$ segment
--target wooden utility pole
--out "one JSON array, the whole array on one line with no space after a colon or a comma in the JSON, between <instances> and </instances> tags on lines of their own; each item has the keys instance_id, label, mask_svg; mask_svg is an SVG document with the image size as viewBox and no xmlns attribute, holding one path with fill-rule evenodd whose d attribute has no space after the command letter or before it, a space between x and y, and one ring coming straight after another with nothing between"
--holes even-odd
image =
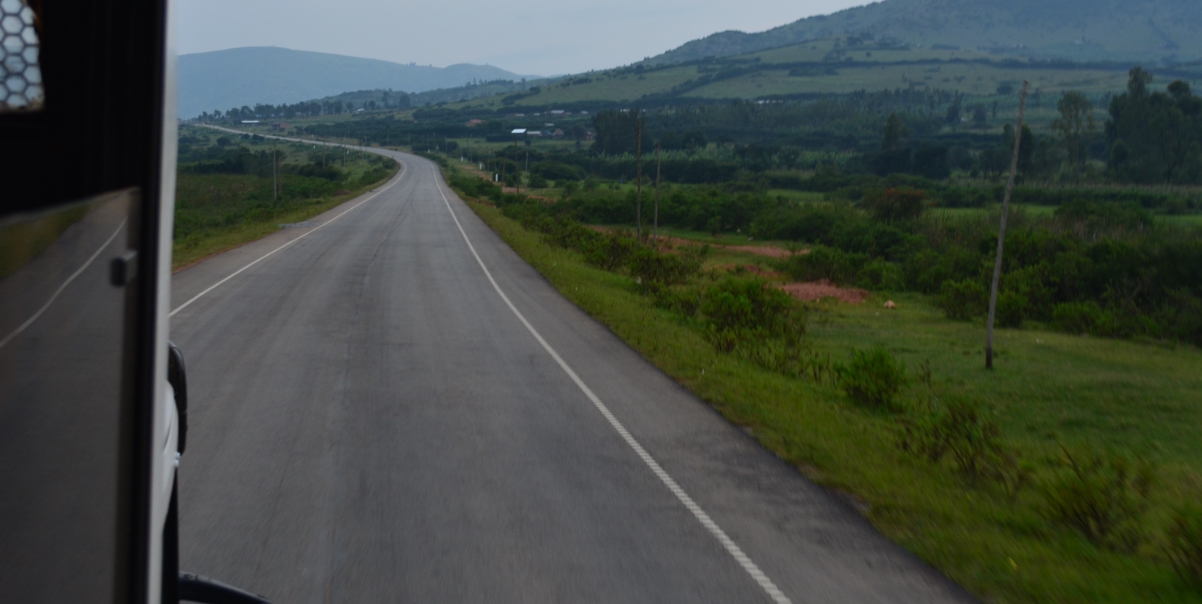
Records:
<instances>
[{"instance_id":1,"label":"wooden utility pole","mask_svg":"<svg viewBox=\"0 0 1202 604\"><path fill-rule=\"evenodd\" d=\"M1025 106L1029 83L1024 81L1021 94L1017 125L1015 132L1015 144L1010 171L1005 191L1001 213L995 264L991 288L987 324L986 359L986 368L991 370L993 366L993 339L995 316L1000 277L1003 261L1003 253L1006 225L1012 193L1014 187L1021 146Z\"/></svg>"},{"instance_id":2,"label":"wooden utility pole","mask_svg":"<svg viewBox=\"0 0 1202 604\"><path fill-rule=\"evenodd\" d=\"M658 248L658 218L659 196L659 188L661 172L661 144L657 140L656 147L656 155L657 165L655 185L654 202L653 233L653 244Z\"/></svg>"},{"instance_id":3,"label":"wooden utility pole","mask_svg":"<svg viewBox=\"0 0 1202 604\"><path fill-rule=\"evenodd\" d=\"M278 181L277 176L276 153L276 145L273 138L272 158L273 168L273 201L278 199Z\"/></svg>"},{"instance_id":4,"label":"wooden utility pole","mask_svg":"<svg viewBox=\"0 0 1202 604\"><path fill-rule=\"evenodd\" d=\"M642 242L641 233L642 224L641 219L641 143L643 128L643 122L636 108L636 212L636 235L637 241Z\"/></svg>"}]
</instances>

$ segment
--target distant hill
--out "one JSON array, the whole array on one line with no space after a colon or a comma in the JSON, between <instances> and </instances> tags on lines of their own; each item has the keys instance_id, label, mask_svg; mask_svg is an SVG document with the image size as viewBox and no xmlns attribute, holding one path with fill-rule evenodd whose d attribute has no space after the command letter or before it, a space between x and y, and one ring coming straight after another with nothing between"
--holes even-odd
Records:
<instances>
[{"instance_id":1,"label":"distant hill","mask_svg":"<svg viewBox=\"0 0 1202 604\"><path fill-rule=\"evenodd\" d=\"M1202 2L1191 0L990 0L886 0L824 16L810 17L760 33L730 31L715 33L645 61L655 65L737 55L835 36L868 34L878 39L891 39L911 46L948 47L1040 58L1060 58L1078 61L1118 61L1151 65L1202 60Z\"/></svg>"},{"instance_id":2,"label":"distant hill","mask_svg":"<svg viewBox=\"0 0 1202 604\"><path fill-rule=\"evenodd\" d=\"M245 105L290 103L329 96L353 90L386 89L408 92L422 92L442 88L458 87L474 81L519 80L524 77L496 67L465 64L458 64L442 68L272 47L248 47L211 52L180 55L178 67L179 95L179 115L183 118L193 117L205 111L224 110Z\"/></svg>"}]
</instances>

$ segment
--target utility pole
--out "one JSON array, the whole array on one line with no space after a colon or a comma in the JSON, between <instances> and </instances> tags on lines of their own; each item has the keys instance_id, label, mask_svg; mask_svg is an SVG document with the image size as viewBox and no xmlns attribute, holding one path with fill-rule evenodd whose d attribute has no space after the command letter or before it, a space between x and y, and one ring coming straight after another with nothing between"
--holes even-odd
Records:
<instances>
[{"instance_id":1,"label":"utility pole","mask_svg":"<svg viewBox=\"0 0 1202 604\"><path fill-rule=\"evenodd\" d=\"M991 288L987 324L986 359L986 368L992 370L993 366L993 335L1000 276L1003 262L1003 251L1007 218L1020 155L1025 106L1029 83L1024 81L1021 94L1017 125L1015 132L1015 144L1009 176L1005 192L1001 214L995 265Z\"/></svg>"},{"instance_id":2,"label":"utility pole","mask_svg":"<svg viewBox=\"0 0 1202 604\"><path fill-rule=\"evenodd\" d=\"M656 147L656 155L657 165L655 185L654 202L653 235L653 245L658 246L658 218L659 196L659 188L661 172L661 144L657 140Z\"/></svg>"},{"instance_id":3,"label":"utility pole","mask_svg":"<svg viewBox=\"0 0 1202 604\"><path fill-rule=\"evenodd\" d=\"M272 156L273 172L273 201L278 200L278 181L277 174L276 151L276 144L273 138Z\"/></svg>"},{"instance_id":4,"label":"utility pole","mask_svg":"<svg viewBox=\"0 0 1202 604\"><path fill-rule=\"evenodd\" d=\"M519 169L519 148L515 139L515 156L514 160L515 168L515 193L520 194L521 179L522 175Z\"/></svg>"},{"instance_id":5,"label":"utility pole","mask_svg":"<svg viewBox=\"0 0 1202 604\"><path fill-rule=\"evenodd\" d=\"M641 167L642 163L641 152L641 142L643 130L643 122L641 116L636 108L636 213L636 237L639 242L642 243L641 232L642 223L641 220Z\"/></svg>"}]
</instances>

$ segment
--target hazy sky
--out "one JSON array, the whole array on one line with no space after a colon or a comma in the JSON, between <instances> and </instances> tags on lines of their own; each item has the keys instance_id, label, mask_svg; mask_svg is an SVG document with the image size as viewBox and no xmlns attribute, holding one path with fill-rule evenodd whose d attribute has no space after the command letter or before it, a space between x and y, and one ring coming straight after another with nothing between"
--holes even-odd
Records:
<instances>
[{"instance_id":1,"label":"hazy sky","mask_svg":"<svg viewBox=\"0 0 1202 604\"><path fill-rule=\"evenodd\" d=\"M520 74L553 75L619 66L661 53L690 40L723 30L761 31L805 17L869 3L865 0L512 0L489 3L472 0L400 1L388 0L177 0L178 47L181 54L248 46L274 46L439 66L460 63L492 64Z\"/></svg>"}]
</instances>

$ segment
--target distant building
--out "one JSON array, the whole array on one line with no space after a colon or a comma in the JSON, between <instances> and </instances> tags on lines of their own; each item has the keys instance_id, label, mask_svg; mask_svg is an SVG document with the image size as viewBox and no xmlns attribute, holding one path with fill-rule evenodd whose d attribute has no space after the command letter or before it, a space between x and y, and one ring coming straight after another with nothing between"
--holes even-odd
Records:
<instances>
[{"instance_id":1,"label":"distant building","mask_svg":"<svg viewBox=\"0 0 1202 604\"><path fill-rule=\"evenodd\" d=\"M550 134L554 138L563 138L565 135L564 131L561 129L556 129Z\"/></svg>"},{"instance_id":2,"label":"distant building","mask_svg":"<svg viewBox=\"0 0 1202 604\"><path fill-rule=\"evenodd\" d=\"M529 137L541 137L543 136L543 132L535 130L533 131L527 131L526 134Z\"/></svg>"},{"instance_id":3,"label":"distant building","mask_svg":"<svg viewBox=\"0 0 1202 604\"><path fill-rule=\"evenodd\" d=\"M521 128L517 129L513 129L511 132L512 135L526 135L527 133L527 129Z\"/></svg>"},{"instance_id":4,"label":"distant building","mask_svg":"<svg viewBox=\"0 0 1202 604\"><path fill-rule=\"evenodd\" d=\"M257 124L261 122L258 120L241 120L242 125L243 124Z\"/></svg>"},{"instance_id":5,"label":"distant building","mask_svg":"<svg viewBox=\"0 0 1202 604\"><path fill-rule=\"evenodd\" d=\"M475 127L484 123L484 120L480 119L472 119L465 123L465 127Z\"/></svg>"}]
</instances>

